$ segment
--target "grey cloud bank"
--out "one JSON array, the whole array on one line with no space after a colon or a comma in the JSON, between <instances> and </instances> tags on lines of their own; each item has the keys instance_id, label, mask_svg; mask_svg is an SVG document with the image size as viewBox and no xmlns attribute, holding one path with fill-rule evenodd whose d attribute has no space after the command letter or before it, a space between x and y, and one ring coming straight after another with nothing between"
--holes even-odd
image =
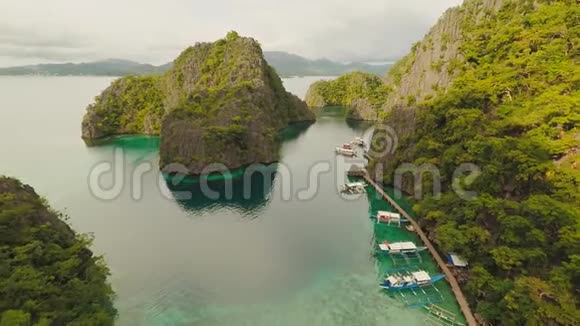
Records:
<instances>
[{"instance_id":1,"label":"grey cloud bank","mask_svg":"<svg viewBox=\"0 0 580 326\"><path fill-rule=\"evenodd\" d=\"M0 0L0 66L35 63L91 60L116 57L157 64L172 60L185 47L199 41L212 41L223 36L228 30L237 30L240 34L254 37L259 40L265 49L286 51L313 58L325 57L336 60L381 60L400 57L408 51L412 43L420 39L447 8L460 4L463 0L365 0L356 2L341 0L297 0L293 1L251 0L242 1L232 0L197 1L171 0L82 1L68 0L34 1L30 0Z\"/></svg>"}]
</instances>

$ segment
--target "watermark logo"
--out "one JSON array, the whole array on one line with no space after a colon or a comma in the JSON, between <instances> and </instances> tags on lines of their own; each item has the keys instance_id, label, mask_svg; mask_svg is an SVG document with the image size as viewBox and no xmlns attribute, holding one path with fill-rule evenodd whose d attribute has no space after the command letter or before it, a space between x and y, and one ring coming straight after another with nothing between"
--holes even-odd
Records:
<instances>
[{"instance_id":1,"label":"watermark logo","mask_svg":"<svg viewBox=\"0 0 580 326\"><path fill-rule=\"evenodd\" d=\"M382 158L395 153L397 149L398 145L398 136L395 130L391 126L384 124L379 124L375 129L372 136L368 152L368 156L375 158Z\"/></svg>"},{"instance_id":2,"label":"watermark logo","mask_svg":"<svg viewBox=\"0 0 580 326\"><path fill-rule=\"evenodd\" d=\"M440 199L441 193L441 178L439 170L434 164L423 164L419 166L414 164L404 163L398 167L395 171L394 179L395 197L400 198L404 195L402 194L403 184L403 176L408 173L411 173L413 177L414 198L419 199L423 199L423 178L425 174L432 176L432 193L435 199Z\"/></svg>"},{"instance_id":3,"label":"watermark logo","mask_svg":"<svg viewBox=\"0 0 580 326\"><path fill-rule=\"evenodd\" d=\"M457 167L454 171L452 179L452 188L455 192L461 199L468 200L472 200L477 199L477 192L473 190L465 190L464 186L470 187L482 173L481 169L476 164L470 163L464 163Z\"/></svg>"},{"instance_id":4,"label":"watermark logo","mask_svg":"<svg viewBox=\"0 0 580 326\"><path fill-rule=\"evenodd\" d=\"M322 191L328 191L327 185L322 185L330 179L322 177L331 174L335 192L340 192L348 181L346 174L353 165L363 169L366 163L365 156L375 161L375 179L379 181L383 180L384 164L392 163L384 159L396 152L399 145L399 139L394 128L384 124L376 126L369 144L356 138L350 147L356 154L353 158L336 154L332 159L313 162L308 166L302 166L298 172L281 162L273 165L255 164L247 166L240 175L240 170L232 171L220 162L206 164L195 178L194 187L188 186L192 184L189 167L179 163L173 163L165 166L161 171L150 161L144 161L137 164L129 162L123 149L115 147L111 159L96 163L88 174L87 178L89 190L93 196L101 200L110 201L117 199L123 192L129 190L132 199L137 201L142 199L146 191L150 191L151 183L145 184L145 176L151 173L155 174L157 189L162 196L170 200L187 201L201 197L208 201L227 200L250 200L257 192L264 191L271 192L273 184L277 184L277 195L284 201L308 201L314 199ZM426 193L430 193L434 199L439 199L442 191L442 181L441 170L436 165L427 163L419 165L408 163L401 163L395 168L392 178L396 198L402 198L404 189L417 200L422 199ZM456 167L451 178L450 188L462 199L471 200L477 198L477 193L472 187L482 172L478 166L472 163L463 163ZM342 196L345 200L358 199L361 193Z\"/></svg>"}]
</instances>

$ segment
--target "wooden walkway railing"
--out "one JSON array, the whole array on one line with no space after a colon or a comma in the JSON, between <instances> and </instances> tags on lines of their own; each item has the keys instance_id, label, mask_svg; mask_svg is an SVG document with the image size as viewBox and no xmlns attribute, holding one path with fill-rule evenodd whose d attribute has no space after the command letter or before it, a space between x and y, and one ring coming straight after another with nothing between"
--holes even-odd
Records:
<instances>
[{"instance_id":1,"label":"wooden walkway railing","mask_svg":"<svg viewBox=\"0 0 580 326\"><path fill-rule=\"evenodd\" d=\"M368 183L373 185L377 192L394 208L412 224L423 243L424 243L446 277L447 282L449 283L468 325L472 326L476 326L477 324L476 320L462 291L455 277L447 266L445 262L441 257L426 235L421 229L417 222L404 210L371 178L366 170L358 170L348 174L350 175L364 178Z\"/></svg>"}]
</instances>

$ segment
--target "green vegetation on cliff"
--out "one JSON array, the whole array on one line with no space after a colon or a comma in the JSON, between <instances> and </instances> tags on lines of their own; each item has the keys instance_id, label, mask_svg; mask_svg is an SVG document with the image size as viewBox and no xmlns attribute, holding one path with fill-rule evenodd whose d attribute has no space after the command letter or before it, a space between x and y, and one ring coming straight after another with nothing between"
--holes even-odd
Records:
<instances>
[{"instance_id":1,"label":"green vegetation on cliff","mask_svg":"<svg viewBox=\"0 0 580 326\"><path fill-rule=\"evenodd\" d=\"M465 60L456 60L457 74L449 88L419 105L416 114L415 128L400 139L400 151L391 157L373 160L370 167L386 166L385 181L392 184L396 167L403 163L434 164L441 174L442 186L441 197L429 196L418 201L416 208L422 227L428 231L442 252L455 251L465 256L472 263L471 276L465 288L470 303L486 320L505 325L575 325L580 319L578 306L580 279L580 174L579 165L580 77L580 6L573 0L547 1L482 1L472 0L465 3L459 10L462 14L459 56ZM481 169L481 174L471 183L463 177L453 180L454 171L461 163L473 163ZM466 190L477 192L477 199L464 200L452 189L459 184ZM405 190L412 193L411 179L406 179ZM425 175L424 189L429 189L431 178ZM394 110L389 113L388 121L398 113ZM396 75L404 63L392 70Z\"/></svg>"},{"instance_id":2,"label":"green vegetation on cliff","mask_svg":"<svg viewBox=\"0 0 580 326\"><path fill-rule=\"evenodd\" d=\"M86 325L104 326L113 324L116 312L112 304L113 292L106 280L108 271L101 258L95 257L89 249L90 241L87 237L75 234L63 220L59 220L62 215L54 211L36 194L32 188L14 179L0 176L0 326L11 326Z\"/></svg>"},{"instance_id":3,"label":"green vegetation on cliff","mask_svg":"<svg viewBox=\"0 0 580 326\"><path fill-rule=\"evenodd\" d=\"M236 32L231 32L225 38L212 43L198 44L185 50L175 61L173 69L166 75L166 105L173 108L164 119L162 131L161 154L161 165L166 166L172 163L184 164L192 174L199 174L208 163L222 164L229 168L237 168L252 163L269 163L278 160L278 147L277 132L292 122L313 120L314 116L303 102L285 90L281 80L272 67L267 64L259 44L254 39L241 37Z\"/></svg>"},{"instance_id":4,"label":"green vegetation on cliff","mask_svg":"<svg viewBox=\"0 0 580 326\"><path fill-rule=\"evenodd\" d=\"M99 96L95 97L95 101L87 110L91 113L86 115L83 121L83 137L88 140L116 134L146 134L150 135L159 134L162 117L165 113L163 105L164 96L160 87L161 78L157 76L130 76L116 80Z\"/></svg>"},{"instance_id":5,"label":"green vegetation on cliff","mask_svg":"<svg viewBox=\"0 0 580 326\"><path fill-rule=\"evenodd\" d=\"M379 76L361 72L356 72L344 75L334 80L326 81L319 81L311 85L306 96L306 102L311 107L340 106L349 106L358 113L360 118L364 120L376 120L379 111L385 103L389 90L389 88Z\"/></svg>"},{"instance_id":6,"label":"green vegetation on cliff","mask_svg":"<svg viewBox=\"0 0 580 326\"><path fill-rule=\"evenodd\" d=\"M349 105L354 100L361 98L366 98L372 105L380 106L384 103L387 90L386 86L379 76L361 72L355 72L341 76L335 80L325 81L319 81L313 84L311 96L307 98L307 105L315 107L319 107L327 105L340 105L344 106Z\"/></svg>"},{"instance_id":7,"label":"green vegetation on cliff","mask_svg":"<svg viewBox=\"0 0 580 326\"><path fill-rule=\"evenodd\" d=\"M400 60L396 62L388 72L387 76L390 80L396 87L400 87L402 77L410 73L410 69L415 61L415 53L418 51L420 43L416 43L411 47L411 52Z\"/></svg>"},{"instance_id":8,"label":"green vegetation on cliff","mask_svg":"<svg viewBox=\"0 0 580 326\"><path fill-rule=\"evenodd\" d=\"M174 62L172 68L162 76L125 77L116 81L102 93L88 109L82 125L84 139L90 144L96 139L119 134L161 134L161 168L176 162L185 165L193 175L200 173L203 166L212 163L218 163L230 168L236 168L253 163L269 163L277 160L277 132L292 122L315 120L305 103L285 90L281 80L274 69L266 62L259 44L256 40L240 36L235 32L229 32L226 37L211 43L199 43L184 50Z\"/></svg>"}]
</instances>

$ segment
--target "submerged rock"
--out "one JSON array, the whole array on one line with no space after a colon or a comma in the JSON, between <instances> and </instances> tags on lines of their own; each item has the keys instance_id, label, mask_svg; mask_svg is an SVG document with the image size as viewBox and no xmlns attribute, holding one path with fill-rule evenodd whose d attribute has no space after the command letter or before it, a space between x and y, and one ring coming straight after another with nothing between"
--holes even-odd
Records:
<instances>
[{"instance_id":1,"label":"submerged rock","mask_svg":"<svg viewBox=\"0 0 580 326\"><path fill-rule=\"evenodd\" d=\"M316 118L303 101L285 90L281 80L275 71L265 60L259 43L251 38L242 37L231 31L226 37L213 43L199 43L185 50L174 62L172 69L163 76L127 77L116 81L90 106L83 122L83 139L90 144L96 139L117 134L161 134L161 169L174 162L186 167L190 174L200 174L206 165L216 163L226 168L237 168L253 163L270 163L278 160L278 132L290 123L302 121L312 121Z\"/></svg>"}]
</instances>

